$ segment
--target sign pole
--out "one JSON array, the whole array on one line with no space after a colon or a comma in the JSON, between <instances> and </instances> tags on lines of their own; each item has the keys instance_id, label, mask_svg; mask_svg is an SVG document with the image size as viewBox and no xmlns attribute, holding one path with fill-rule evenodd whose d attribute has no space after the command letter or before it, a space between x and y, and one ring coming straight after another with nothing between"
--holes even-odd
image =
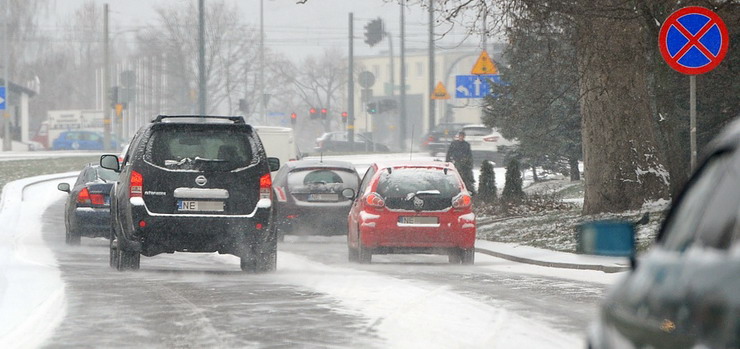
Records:
<instances>
[{"instance_id":1,"label":"sign pole","mask_svg":"<svg viewBox=\"0 0 740 349\"><path fill-rule=\"evenodd\" d=\"M697 129L696 124L696 75L690 75L690 149L691 155L690 166L690 170L694 171L696 167L697 157L696 130Z\"/></svg>"},{"instance_id":2,"label":"sign pole","mask_svg":"<svg viewBox=\"0 0 740 349\"><path fill-rule=\"evenodd\" d=\"M8 65L9 65L8 58L9 58L8 47L8 40L10 12L10 1L5 1L5 13L4 24L5 34L3 38L3 82L5 95L2 97L7 101L4 101L4 108L0 112L2 114L4 134L3 135L3 151L12 151L12 142L10 130L10 115L7 110L7 106L10 106L8 100L10 96Z\"/></svg>"}]
</instances>

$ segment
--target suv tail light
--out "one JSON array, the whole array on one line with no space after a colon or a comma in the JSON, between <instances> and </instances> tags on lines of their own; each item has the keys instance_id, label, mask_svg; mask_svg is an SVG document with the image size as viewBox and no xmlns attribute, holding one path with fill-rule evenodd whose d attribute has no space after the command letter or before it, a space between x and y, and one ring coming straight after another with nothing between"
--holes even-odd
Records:
<instances>
[{"instance_id":1,"label":"suv tail light","mask_svg":"<svg viewBox=\"0 0 740 349\"><path fill-rule=\"evenodd\" d=\"M272 184L270 172L260 177L260 199L271 199L272 188Z\"/></svg>"},{"instance_id":2,"label":"suv tail light","mask_svg":"<svg viewBox=\"0 0 740 349\"><path fill-rule=\"evenodd\" d=\"M143 176L137 172L132 170L130 178L129 191L130 198L137 197L143 197Z\"/></svg>"},{"instance_id":3,"label":"suv tail light","mask_svg":"<svg viewBox=\"0 0 740 349\"><path fill-rule=\"evenodd\" d=\"M88 189L84 188L78 193L76 201L79 204L84 204L88 205L91 204L91 201Z\"/></svg>"},{"instance_id":4,"label":"suv tail light","mask_svg":"<svg viewBox=\"0 0 740 349\"><path fill-rule=\"evenodd\" d=\"M490 136L483 138L483 141L488 142L495 142L499 139L498 138L497 136Z\"/></svg>"},{"instance_id":5,"label":"suv tail light","mask_svg":"<svg viewBox=\"0 0 740 349\"><path fill-rule=\"evenodd\" d=\"M472 203L472 199L470 195L464 193L460 193L454 198L452 204L453 208L458 209L466 208L470 207Z\"/></svg>"},{"instance_id":6,"label":"suv tail light","mask_svg":"<svg viewBox=\"0 0 740 349\"><path fill-rule=\"evenodd\" d=\"M373 207L377 208L381 208L385 206L385 204L383 198L378 194L374 192L372 192L366 196L365 200L367 205Z\"/></svg>"}]
</instances>

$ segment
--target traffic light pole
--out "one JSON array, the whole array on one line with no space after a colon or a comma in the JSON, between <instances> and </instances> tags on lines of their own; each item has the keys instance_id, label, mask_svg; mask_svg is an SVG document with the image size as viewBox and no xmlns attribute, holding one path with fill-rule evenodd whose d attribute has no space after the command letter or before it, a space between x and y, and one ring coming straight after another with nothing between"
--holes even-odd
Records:
<instances>
[{"instance_id":1,"label":"traffic light pole","mask_svg":"<svg viewBox=\"0 0 740 349\"><path fill-rule=\"evenodd\" d=\"M353 43L353 13L349 12L349 50L348 55L349 59L348 70L348 106L347 110L348 114L347 127L347 137L350 149L354 149L354 125L355 121L354 112L354 66Z\"/></svg>"},{"instance_id":2,"label":"traffic light pole","mask_svg":"<svg viewBox=\"0 0 740 349\"><path fill-rule=\"evenodd\" d=\"M432 99L431 97L435 88L435 58L434 35L434 10L433 8L434 0L429 0L429 72L429 84L428 88L430 97L428 103L429 114L428 121L428 127L429 133L434 128L436 120L436 100Z\"/></svg>"},{"instance_id":3,"label":"traffic light pole","mask_svg":"<svg viewBox=\"0 0 740 349\"><path fill-rule=\"evenodd\" d=\"M199 57L198 61L199 71L199 88L198 99L199 113L202 117L206 115L206 85L205 62L205 23L204 4L204 0L199 0L199 39L198 43L199 47Z\"/></svg>"},{"instance_id":4,"label":"traffic light pole","mask_svg":"<svg viewBox=\"0 0 740 349\"><path fill-rule=\"evenodd\" d=\"M107 151L111 149L111 117L110 98L109 94L110 88L110 68L109 39L109 11L108 4L104 4L103 15L104 15L103 32L104 51L103 74L103 115L104 137L104 147Z\"/></svg>"},{"instance_id":5,"label":"traffic light pole","mask_svg":"<svg viewBox=\"0 0 740 349\"><path fill-rule=\"evenodd\" d=\"M401 0L400 5L400 60L400 73L401 77L400 88L400 118L399 122L400 124L399 142L400 150L405 150L405 144L407 133L406 100L406 79L405 56L405 17L404 13L405 1Z\"/></svg>"}]
</instances>

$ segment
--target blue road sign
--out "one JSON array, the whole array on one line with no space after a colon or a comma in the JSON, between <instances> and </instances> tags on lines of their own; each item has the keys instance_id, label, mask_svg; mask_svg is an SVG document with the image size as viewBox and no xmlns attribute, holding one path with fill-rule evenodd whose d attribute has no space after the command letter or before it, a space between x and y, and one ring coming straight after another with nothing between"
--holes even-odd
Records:
<instances>
[{"instance_id":1,"label":"blue road sign","mask_svg":"<svg viewBox=\"0 0 740 349\"><path fill-rule=\"evenodd\" d=\"M0 88L0 110L5 110L6 108L6 88L7 87L3 86L1 87Z\"/></svg>"},{"instance_id":2,"label":"blue road sign","mask_svg":"<svg viewBox=\"0 0 740 349\"><path fill-rule=\"evenodd\" d=\"M487 96L491 93L491 87L489 81L492 81L497 84L503 84L499 75L457 75L456 79L455 98L483 98Z\"/></svg>"}]
</instances>

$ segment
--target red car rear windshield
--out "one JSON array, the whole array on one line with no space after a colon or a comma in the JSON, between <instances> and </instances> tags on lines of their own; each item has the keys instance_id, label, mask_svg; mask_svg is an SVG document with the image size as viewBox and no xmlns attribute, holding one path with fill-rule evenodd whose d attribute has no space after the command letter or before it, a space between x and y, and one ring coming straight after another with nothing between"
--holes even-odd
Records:
<instances>
[{"instance_id":1,"label":"red car rear windshield","mask_svg":"<svg viewBox=\"0 0 740 349\"><path fill-rule=\"evenodd\" d=\"M461 185L458 178L453 171L446 172L440 168L402 168L398 169L393 169L390 173L385 169L380 176L376 192L386 199L393 198L407 198L409 194L424 191L436 190L440 192L440 197L451 198L460 193L461 189Z\"/></svg>"}]
</instances>

